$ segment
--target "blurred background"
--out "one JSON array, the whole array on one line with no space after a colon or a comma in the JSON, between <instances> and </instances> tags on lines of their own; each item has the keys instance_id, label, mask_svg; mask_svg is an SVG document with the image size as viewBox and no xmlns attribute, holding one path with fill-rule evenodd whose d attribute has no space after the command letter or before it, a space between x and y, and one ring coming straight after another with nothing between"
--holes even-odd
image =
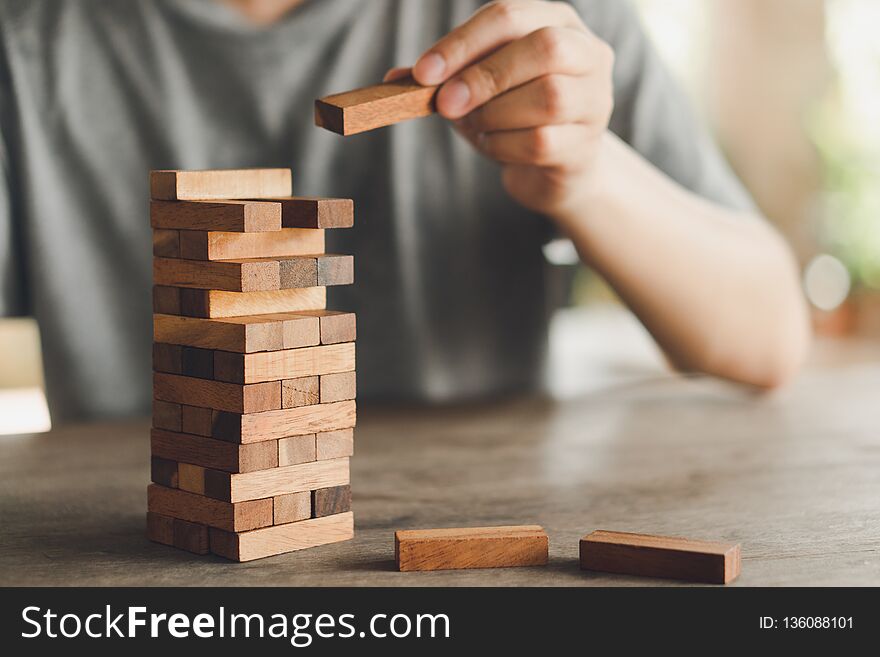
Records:
<instances>
[{"instance_id":1,"label":"blurred background","mask_svg":"<svg viewBox=\"0 0 880 657\"><path fill-rule=\"evenodd\" d=\"M802 267L805 292L812 305L817 334L831 338L880 341L880 42L875 33L880 21L880 0L635 0L657 48L717 137L733 166L762 209L792 243ZM48 430L49 418L41 391L42 379L38 330L29 320L0 320L0 434ZM583 272L578 278L572 300L575 305L614 303L613 295L595 277ZM549 260L561 263L572 257L563 244L547 250ZM565 326L552 335L557 343L565 343Z\"/></svg>"}]
</instances>

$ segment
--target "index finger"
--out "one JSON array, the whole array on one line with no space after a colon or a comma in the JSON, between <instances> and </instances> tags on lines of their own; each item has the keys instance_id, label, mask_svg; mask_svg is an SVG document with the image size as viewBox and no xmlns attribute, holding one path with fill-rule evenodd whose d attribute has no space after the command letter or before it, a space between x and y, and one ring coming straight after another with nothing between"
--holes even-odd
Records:
<instances>
[{"instance_id":1,"label":"index finger","mask_svg":"<svg viewBox=\"0 0 880 657\"><path fill-rule=\"evenodd\" d=\"M422 85L439 85L470 64L481 59L510 41L521 38L543 27L569 27L584 30L584 26L575 10L565 2L547 2L532 0L499 0L483 7L464 23L442 38L420 57L413 68L413 77Z\"/></svg>"}]
</instances>

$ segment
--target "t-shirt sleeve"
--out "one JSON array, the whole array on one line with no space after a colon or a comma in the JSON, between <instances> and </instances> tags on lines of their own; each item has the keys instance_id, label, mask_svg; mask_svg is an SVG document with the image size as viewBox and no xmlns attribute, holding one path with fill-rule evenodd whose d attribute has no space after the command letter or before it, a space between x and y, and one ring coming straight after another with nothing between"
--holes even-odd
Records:
<instances>
[{"instance_id":1,"label":"t-shirt sleeve","mask_svg":"<svg viewBox=\"0 0 880 657\"><path fill-rule=\"evenodd\" d=\"M573 4L580 10L590 28L613 47L616 58L614 77L615 107L610 126L612 131L650 162L684 187L707 199L736 210L755 211L754 202L735 175L706 128L697 118L684 93L665 66L646 33L639 17L629 0L576 0Z\"/></svg>"}]
</instances>

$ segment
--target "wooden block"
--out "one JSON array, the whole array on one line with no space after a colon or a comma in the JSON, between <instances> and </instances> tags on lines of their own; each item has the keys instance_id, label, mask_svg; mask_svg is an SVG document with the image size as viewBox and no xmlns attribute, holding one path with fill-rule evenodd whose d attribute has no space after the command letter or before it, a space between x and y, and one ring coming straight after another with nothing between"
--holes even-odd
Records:
<instances>
[{"instance_id":1,"label":"wooden block","mask_svg":"<svg viewBox=\"0 0 880 657\"><path fill-rule=\"evenodd\" d=\"M338 344L246 354L219 351L214 353L214 375L218 380L236 383L255 383L297 378L351 371L355 370L355 343L342 343Z\"/></svg>"},{"instance_id":2,"label":"wooden block","mask_svg":"<svg viewBox=\"0 0 880 657\"><path fill-rule=\"evenodd\" d=\"M205 496L151 484L148 488L148 509L153 512L183 520L231 531L240 532L271 525L273 521L273 499L254 499L235 504Z\"/></svg>"},{"instance_id":3,"label":"wooden block","mask_svg":"<svg viewBox=\"0 0 880 657\"><path fill-rule=\"evenodd\" d=\"M209 538L208 527L201 524L189 522L178 518L174 518L173 525L173 546L196 554L203 555L209 553Z\"/></svg>"},{"instance_id":4,"label":"wooden block","mask_svg":"<svg viewBox=\"0 0 880 657\"><path fill-rule=\"evenodd\" d=\"M315 517L322 517L347 512L351 510L351 492L350 485L342 485L314 490L312 493L312 515Z\"/></svg>"},{"instance_id":5,"label":"wooden block","mask_svg":"<svg viewBox=\"0 0 880 657\"><path fill-rule=\"evenodd\" d=\"M292 192L292 175L290 169L272 169L206 170L198 171L164 170L151 171L150 179L151 187L151 198L166 200L262 199L274 196L289 196Z\"/></svg>"},{"instance_id":6,"label":"wooden block","mask_svg":"<svg viewBox=\"0 0 880 657\"><path fill-rule=\"evenodd\" d=\"M157 229L153 229L153 255L160 257L179 258L181 252L179 234L178 230Z\"/></svg>"},{"instance_id":7,"label":"wooden block","mask_svg":"<svg viewBox=\"0 0 880 657\"><path fill-rule=\"evenodd\" d=\"M179 255L167 256L204 261L273 257L298 256L321 254L325 253L325 231L320 229L283 228L274 232L239 233L235 232L182 230L179 235ZM153 255L165 255L155 251Z\"/></svg>"},{"instance_id":8,"label":"wooden block","mask_svg":"<svg viewBox=\"0 0 880 657\"><path fill-rule=\"evenodd\" d=\"M305 520L311 518L311 496L309 492L302 492L283 495L274 497L274 524L276 525Z\"/></svg>"},{"instance_id":9,"label":"wooden block","mask_svg":"<svg viewBox=\"0 0 880 657\"><path fill-rule=\"evenodd\" d=\"M318 261L316 257L292 257L283 259L279 261L280 273L280 284L283 289L296 288L303 288L314 287L318 285Z\"/></svg>"},{"instance_id":10,"label":"wooden block","mask_svg":"<svg viewBox=\"0 0 880 657\"><path fill-rule=\"evenodd\" d=\"M213 351L204 349L154 342L153 347L153 371L208 379L213 378Z\"/></svg>"},{"instance_id":11,"label":"wooden block","mask_svg":"<svg viewBox=\"0 0 880 657\"><path fill-rule=\"evenodd\" d=\"M324 375L320 377L320 403L329 403L355 399L356 395L356 373L353 371L347 372Z\"/></svg>"},{"instance_id":12,"label":"wooden block","mask_svg":"<svg viewBox=\"0 0 880 657\"><path fill-rule=\"evenodd\" d=\"M475 528L411 530L395 532L395 558L400 571L413 571L546 565L548 560L549 539L540 525Z\"/></svg>"},{"instance_id":13,"label":"wooden block","mask_svg":"<svg viewBox=\"0 0 880 657\"><path fill-rule=\"evenodd\" d=\"M729 544L674 537L656 536L599 530L583 537L580 542L580 568L622 574L724 584L731 582L739 575L741 564L740 544Z\"/></svg>"},{"instance_id":14,"label":"wooden block","mask_svg":"<svg viewBox=\"0 0 880 657\"><path fill-rule=\"evenodd\" d=\"M153 391L156 399L188 405L238 413L254 413L281 408L281 382L271 382L248 385L243 385L156 372L153 377Z\"/></svg>"},{"instance_id":15,"label":"wooden block","mask_svg":"<svg viewBox=\"0 0 880 657\"><path fill-rule=\"evenodd\" d=\"M438 87L424 87L418 84L411 77L329 96L315 101L315 124L336 133L347 136L391 125L405 120L427 116L435 112L435 95Z\"/></svg>"},{"instance_id":16,"label":"wooden block","mask_svg":"<svg viewBox=\"0 0 880 657\"><path fill-rule=\"evenodd\" d=\"M170 517L151 512L147 512L146 516L147 522L147 538L152 541L165 545L174 546L174 533L173 531L174 519Z\"/></svg>"},{"instance_id":17,"label":"wooden block","mask_svg":"<svg viewBox=\"0 0 880 657\"><path fill-rule=\"evenodd\" d=\"M312 405L320 403L320 385L318 376L310 376L282 381L282 408L293 408Z\"/></svg>"},{"instance_id":18,"label":"wooden block","mask_svg":"<svg viewBox=\"0 0 880 657\"><path fill-rule=\"evenodd\" d=\"M255 472L235 474L209 470L205 470L205 495L222 501L234 503L252 500L260 500L269 497L349 484L349 458L341 458L279 467Z\"/></svg>"},{"instance_id":19,"label":"wooden block","mask_svg":"<svg viewBox=\"0 0 880 657\"><path fill-rule=\"evenodd\" d=\"M178 489L201 495L204 495L205 485L205 468L199 466L181 462L178 466Z\"/></svg>"},{"instance_id":20,"label":"wooden block","mask_svg":"<svg viewBox=\"0 0 880 657\"><path fill-rule=\"evenodd\" d=\"M154 343L152 346L152 363L153 371L172 373L179 374L182 369L182 355L181 348L177 346L160 343Z\"/></svg>"},{"instance_id":21,"label":"wooden block","mask_svg":"<svg viewBox=\"0 0 880 657\"><path fill-rule=\"evenodd\" d=\"M189 463L207 468L235 473L242 473L274 468L278 466L278 440L269 440L243 445L199 436L154 429L151 432L151 452L154 458L160 458L182 463Z\"/></svg>"},{"instance_id":22,"label":"wooden block","mask_svg":"<svg viewBox=\"0 0 880 657\"><path fill-rule=\"evenodd\" d=\"M208 437L212 436L213 415L215 411L209 408L196 407L187 405L181 405L181 425L179 431L185 433Z\"/></svg>"},{"instance_id":23,"label":"wooden block","mask_svg":"<svg viewBox=\"0 0 880 657\"><path fill-rule=\"evenodd\" d=\"M181 405L157 400L153 400L152 411L153 427L178 432L182 431L182 418L183 414Z\"/></svg>"},{"instance_id":24,"label":"wooden block","mask_svg":"<svg viewBox=\"0 0 880 657\"><path fill-rule=\"evenodd\" d=\"M247 352L277 350L285 348L284 340L286 326L285 321L279 317L267 318L260 316L237 318L211 319L155 314L153 318L153 335L156 342L191 346L212 350ZM291 324L301 328L310 320L314 322L312 344L318 344L320 339L318 318L287 315Z\"/></svg>"},{"instance_id":25,"label":"wooden block","mask_svg":"<svg viewBox=\"0 0 880 657\"><path fill-rule=\"evenodd\" d=\"M324 254L315 256L294 256L279 258L280 274L280 284L282 289L322 286L347 285L353 283L354 278L353 257L347 255Z\"/></svg>"},{"instance_id":26,"label":"wooden block","mask_svg":"<svg viewBox=\"0 0 880 657\"><path fill-rule=\"evenodd\" d=\"M155 229L164 229L202 231L243 232L275 232L281 230L281 206L276 203L256 201L227 201L220 202L188 201L174 202L152 201L150 205L151 226Z\"/></svg>"},{"instance_id":27,"label":"wooden block","mask_svg":"<svg viewBox=\"0 0 880 657\"><path fill-rule=\"evenodd\" d=\"M244 444L277 439L293 436L340 430L354 427L356 422L356 406L354 401L340 402L243 415L235 413L217 413L214 417L213 437L217 439Z\"/></svg>"},{"instance_id":28,"label":"wooden block","mask_svg":"<svg viewBox=\"0 0 880 657\"><path fill-rule=\"evenodd\" d=\"M322 309L310 311L303 311L299 314L312 316L319 318L321 344L334 344L346 342L354 342L356 338L356 317L354 313Z\"/></svg>"},{"instance_id":29,"label":"wooden block","mask_svg":"<svg viewBox=\"0 0 880 657\"><path fill-rule=\"evenodd\" d=\"M354 261L353 256L349 255L326 254L317 257L317 285L322 286L348 285L354 283Z\"/></svg>"},{"instance_id":30,"label":"wooden block","mask_svg":"<svg viewBox=\"0 0 880 657\"><path fill-rule=\"evenodd\" d=\"M354 450L354 429L344 429L342 430L318 433L316 436L316 459L321 460L353 456Z\"/></svg>"},{"instance_id":31,"label":"wooden block","mask_svg":"<svg viewBox=\"0 0 880 657\"><path fill-rule=\"evenodd\" d=\"M352 539L354 530L353 514L349 513L283 524L238 534L223 531L212 528L210 532L210 546L213 553L235 561L243 562L307 548Z\"/></svg>"},{"instance_id":32,"label":"wooden block","mask_svg":"<svg viewBox=\"0 0 880 657\"><path fill-rule=\"evenodd\" d=\"M253 259L218 261L200 261L157 257L153 259L153 280L156 285L237 292L251 292L279 290L281 285L279 260L275 259Z\"/></svg>"},{"instance_id":33,"label":"wooden block","mask_svg":"<svg viewBox=\"0 0 880 657\"><path fill-rule=\"evenodd\" d=\"M281 218L282 226L286 228L317 229L349 228L353 226L354 220L354 205L352 199L342 199L311 197L289 197L273 197L271 201L281 204Z\"/></svg>"},{"instance_id":34,"label":"wooden block","mask_svg":"<svg viewBox=\"0 0 880 657\"><path fill-rule=\"evenodd\" d=\"M151 481L169 488L177 488L179 484L179 479L178 464L176 461L163 458L153 455L151 458Z\"/></svg>"},{"instance_id":35,"label":"wooden block","mask_svg":"<svg viewBox=\"0 0 880 657\"><path fill-rule=\"evenodd\" d=\"M294 436L280 439L278 442L278 451L279 449L278 462L279 466L285 466L311 462L316 460L316 438L314 434L308 434L301 436Z\"/></svg>"},{"instance_id":36,"label":"wooden block","mask_svg":"<svg viewBox=\"0 0 880 657\"><path fill-rule=\"evenodd\" d=\"M172 315L178 315L182 312L180 289L163 286L153 286L153 309L155 313L166 313Z\"/></svg>"},{"instance_id":37,"label":"wooden block","mask_svg":"<svg viewBox=\"0 0 880 657\"><path fill-rule=\"evenodd\" d=\"M226 318L275 313L296 313L303 311L319 310L326 306L326 287L313 287L259 292L236 292L182 288L174 288L180 293L179 310L176 314L165 309L173 307L170 303L160 305L156 312L208 318Z\"/></svg>"}]
</instances>

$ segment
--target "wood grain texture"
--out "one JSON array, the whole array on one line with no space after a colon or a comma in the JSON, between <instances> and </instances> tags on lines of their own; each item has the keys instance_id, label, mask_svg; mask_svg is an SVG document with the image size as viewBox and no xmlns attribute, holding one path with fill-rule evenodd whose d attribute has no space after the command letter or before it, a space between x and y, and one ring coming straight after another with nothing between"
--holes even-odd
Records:
<instances>
[{"instance_id":1,"label":"wood grain texture","mask_svg":"<svg viewBox=\"0 0 880 657\"><path fill-rule=\"evenodd\" d=\"M174 542L174 535L173 530L174 520L171 516L166 516L150 512L147 512L146 516L147 522L147 539L164 545L173 546Z\"/></svg>"},{"instance_id":2,"label":"wood grain texture","mask_svg":"<svg viewBox=\"0 0 880 657\"><path fill-rule=\"evenodd\" d=\"M214 318L226 318L278 313L291 313L324 309L326 305L326 288L318 287L256 292L236 292L182 288L164 288L177 290L180 295L178 313L171 310L174 306L170 293L161 292L163 303L157 307L156 312L167 314L179 314L193 317Z\"/></svg>"},{"instance_id":3,"label":"wood grain texture","mask_svg":"<svg viewBox=\"0 0 880 657\"><path fill-rule=\"evenodd\" d=\"M252 500L259 500L276 496L350 484L349 458L327 460L311 462L246 473L235 474L218 471L206 470L205 487L205 495L222 501L235 503Z\"/></svg>"},{"instance_id":4,"label":"wood grain texture","mask_svg":"<svg viewBox=\"0 0 880 657\"><path fill-rule=\"evenodd\" d=\"M153 371L209 379L214 377L213 364L214 360L213 351L204 349L158 342L153 343Z\"/></svg>"},{"instance_id":5,"label":"wood grain texture","mask_svg":"<svg viewBox=\"0 0 880 657\"><path fill-rule=\"evenodd\" d=\"M270 291L281 289L280 265L278 259L254 259L215 261L201 261L155 257L153 261L153 280L156 285L211 290L220 290L234 292L247 292Z\"/></svg>"},{"instance_id":6,"label":"wood grain texture","mask_svg":"<svg viewBox=\"0 0 880 657\"><path fill-rule=\"evenodd\" d=\"M741 565L741 550L739 544L730 544L675 537L667 537L599 530L582 538L580 542L580 565L582 569L622 574L722 584L727 584L739 576Z\"/></svg>"},{"instance_id":7,"label":"wood grain texture","mask_svg":"<svg viewBox=\"0 0 880 657\"><path fill-rule=\"evenodd\" d=\"M160 257L179 258L181 253L179 231L175 230L161 229L153 229L153 255Z\"/></svg>"},{"instance_id":8,"label":"wood grain texture","mask_svg":"<svg viewBox=\"0 0 880 657\"><path fill-rule=\"evenodd\" d=\"M182 430L182 421L183 413L181 405L157 400L153 400L152 407L152 426L158 428L178 432Z\"/></svg>"},{"instance_id":9,"label":"wood grain texture","mask_svg":"<svg viewBox=\"0 0 880 657\"><path fill-rule=\"evenodd\" d=\"M235 561L244 562L297 550L348 540L353 537L354 527L353 514L348 513L284 524L237 534L211 528L210 545L213 553Z\"/></svg>"},{"instance_id":10,"label":"wood grain texture","mask_svg":"<svg viewBox=\"0 0 880 657\"><path fill-rule=\"evenodd\" d=\"M354 283L354 259L352 255L325 254L317 257L317 285L322 286L350 285Z\"/></svg>"},{"instance_id":11,"label":"wood grain texture","mask_svg":"<svg viewBox=\"0 0 880 657\"><path fill-rule=\"evenodd\" d=\"M353 456L354 450L354 429L344 429L342 430L318 433L316 436L316 458L320 460Z\"/></svg>"},{"instance_id":12,"label":"wood grain texture","mask_svg":"<svg viewBox=\"0 0 880 657\"><path fill-rule=\"evenodd\" d=\"M206 349L239 352L252 352L284 349L285 322L280 319L269 319L259 316L241 318L215 319L196 318L174 315L154 314L153 319L153 339L158 343L164 343L190 346ZM296 321L301 323L310 319L314 320L315 345L319 340L319 321L314 318L300 318Z\"/></svg>"},{"instance_id":13,"label":"wood grain texture","mask_svg":"<svg viewBox=\"0 0 880 657\"><path fill-rule=\"evenodd\" d=\"M325 253L325 231L320 229L282 228L272 232L238 232L183 230L179 231L179 242L178 255L168 255L164 253L156 253L154 247L154 255L164 255L202 261L311 255Z\"/></svg>"},{"instance_id":14,"label":"wood grain texture","mask_svg":"<svg viewBox=\"0 0 880 657\"><path fill-rule=\"evenodd\" d=\"M180 428L174 431L208 437L212 435L213 418L214 410L209 408L198 407L186 405L181 405L181 423Z\"/></svg>"},{"instance_id":15,"label":"wood grain texture","mask_svg":"<svg viewBox=\"0 0 880 657\"><path fill-rule=\"evenodd\" d=\"M282 381L282 408L293 408L317 404L321 402L320 395L320 385L318 376L312 376Z\"/></svg>"},{"instance_id":16,"label":"wood grain texture","mask_svg":"<svg viewBox=\"0 0 880 657\"><path fill-rule=\"evenodd\" d=\"M329 403L355 399L356 395L356 374L354 371L324 375L320 377L320 403Z\"/></svg>"},{"instance_id":17,"label":"wood grain texture","mask_svg":"<svg viewBox=\"0 0 880 657\"><path fill-rule=\"evenodd\" d=\"M178 464L176 461L163 458L154 455L151 458L151 481L169 488L177 488L179 479Z\"/></svg>"},{"instance_id":18,"label":"wood grain texture","mask_svg":"<svg viewBox=\"0 0 880 657\"><path fill-rule=\"evenodd\" d=\"M320 338L321 344L335 344L345 342L354 342L356 338L356 318L355 313L322 309L303 311L299 314L317 317L320 323Z\"/></svg>"},{"instance_id":19,"label":"wood grain texture","mask_svg":"<svg viewBox=\"0 0 880 657\"><path fill-rule=\"evenodd\" d=\"M244 444L277 439L293 436L340 430L354 427L356 422L356 404L353 400L328 404L323 404L243 415L235 413L217 413L214 418L213 438Z\"/></svg>"},{"instance_id":20,"label":"wood grain texture","mask_svg":"<svg viewBox=\"0 0 880 657\"><path fill-rule=\"evenodd\" d=\"M278 440L278 462L279 466L293 465L315 461L317 457L316 454L316 438L314 434L309 434L301 436L294 436L283 438Z\"/></svg>"},{"instance_id":21,"label":"wood grain texture","mask_svg":"<svg viewBox=\"0 0 880 657\"><path fill-rule=\"evenodd\" d=\"M290 169L242 169L189 171L175 170L153 170L150 175L151 198L166 200L262 199L274 196L289 196L292 192L292 174Z\"/></svg>"},{"instance_id":22,"label":"wood grain texture","mask_svg":"<svg viewBox=\"0 0 880 657\"><path fill-rule=\"evenodd\" d=\"M312 491L312 513L313 517L323 517L346 512L351 511L351 490L350 485L338 486L323 488Z\"/></svg>"},{"instance_id":23,"label":"wood grain texture","mask_svg":"<svg viewBox=\"0 0 880 657\"><path fill-rule=\"evenodd\" d=\"M156 313L164 313L174 315L181 315L181 300L180 289L164 286L153 286L153 311Z\"/></svg>"},{"instance_id":24,"label":"wood grain texture","mask_svg":"<svg viewBox=\"0 0 880 657\"><path fill-rule=\"evenodd\" d=\"M435 98L437 87L424 87L418 84L411 77L329 96L315 101L315 124L336 133L347 136L391 125L405 120L427 116L435 112Z\"/></svg>"},{"instance_id":25,"label":"wood grain texture","mask_svg":"<svg viewBox=\"0 0 880 657\"><path fill-rule=\"evenodd\" d=\"M245 473L278 467L278 440L269 440L243 445L201 436L171 432L154 428L151 432L151 452L154 458L159 458L180 463L189 463L211 469L220 470L232 473Z\"/></svg>"},{"instance_id":26,"label":"wood grain texture","mask_svg":"<svg viewBox=\"0 0 880 657\"><path fill-rule=\"evenodd\" d=\"M274 497L274 524L276 525L305 520L310 518L312 509L311 500L311 496L309 492L298 492Z\"/></svg>"},{"instance_id":27,"label":"wood grain texture","mask_svg":"<svg viewBox=\"0 0 880 657\"><path fill-rule=\"evenodd\" d=\"M473 528L412 530L396 531L395 536L395 557L399 571L416 571L477 568L492 568L546 565L548 560L549 538L540 525Z\"/></svg>"},{"instance_id":28,"label":"wood grain texture","mask_svg":"<svg viewBox=\"0 0 880 657\"><path fill-rule=\"evenodd\" d=\"M350 228L354 223L354 200L316 197L289 197L277 197L270 199L281 205L281 223L284 228L321 229Z\"/></svg>"},{"instance_id":29,"label":"wood grain texture","mask_svg":"<svg viewBox=\"0 0 880 657\"><path fill-rule=\"evenodd\" d=\"M211 202L193 201L177 202L151 201L150 208L151 224L154 229L237 232L270 232L274 233L281 230L281 206L275 203L256 201L233 201Z\"/></svg>"},{"instance_id":30,"label":"wood grain texture","mask_svg":"<svg viewBox=\"0 0 880 657\"><path fill-rule=\"evenodd\" d=\"M200 495L204 495L205 487L205 468L199 466L186 463L178 463L178 489ZM157 484L162 482L153 482Z\"/></svg>"},{"instance_id":31,"label":"wood grain texture","mask_svg":"<svg viewBox=\"0 0 880 657\"><path fill-rule=\"evenodd\" d=\"M354 371L356 362L354 342L328 345L245 354L219 351L214 353L214 371L216 379L235 383L256 383Z\"/></svg>"},{"instance_id":32,"label":"wood grain texture","mask_svg":"<svg viewBox=\"0 0 880 657\"><path fill-rule=\"evenodd\" d=\"M174 518L173 525L173 546L200 555L204 555L209 553L209 538L208 527L202 524L190 522L179 518Z\"/></svg>"},{"instance_id":33,"label":"wood grain texture","mask_svg":"<svg viewBox=\"0 0 880 657\"><path fill-rule=\"evenodd\" d=\"M236 532L246 531L271 525L273 521L273 499L254 499L235 504L181 490L166 488L152 483L148 488L148 511L191 522Z\"/></svg>"},{"instance_id":34,"label":"wood grain texture","mask_svg":"<svg viewBox=\"0 0 880 657\"><path fill-rule=\"evenodd\" d=\"M154 397L159 400L212 409L237 413L257 413L281 408L281 382L272 382L243 385L156 372L153 377L153 387Z\"/></svg>"}]
</instances>

